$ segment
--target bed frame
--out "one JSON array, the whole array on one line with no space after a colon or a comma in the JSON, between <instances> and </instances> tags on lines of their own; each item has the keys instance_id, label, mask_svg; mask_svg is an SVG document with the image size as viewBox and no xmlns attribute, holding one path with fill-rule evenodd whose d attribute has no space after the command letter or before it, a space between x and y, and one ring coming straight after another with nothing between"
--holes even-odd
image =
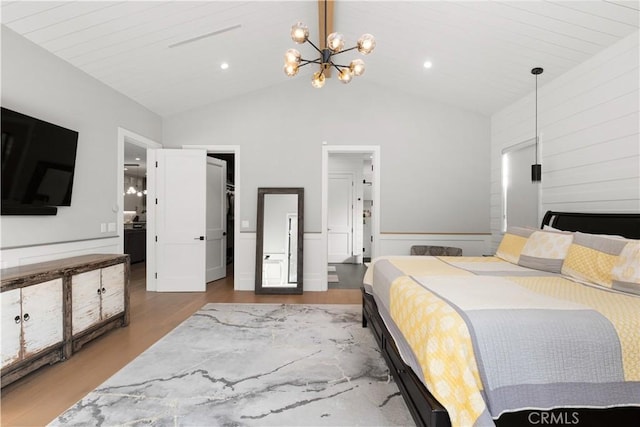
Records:
<instances>
[{"instance_id":1,"label":"bed frame","mask_svg":"<svg viewBox=\"0 0 640 427\"><path fill-rule=\"evenodd\" d=\"M425 387L410 367L404 363L391 335L378 311L377 305L372 295L367 293L362 286L362 327L369 326L380 348L381 352L417 426L438 427L451 427L450 420L446 410ZM504 414L496 421L496 426L521 426L545 424L574 424L580 427L610 425L635 425L640 417L640 407L629 407L625 408L597 409L570 408L547 411L526 411ZM640 239L640 213L623 213L619 214L558 212L548 211L544 217L541 228L546 225L566 231L580 231L588 233L611 234L633 239ZM542 422L543 415L547 421L551 420L555 423Z\"/></svg>"},{"instance_id":2,"label":"bed frame","mask_svg":"<svg viewBox=\"0 0 640 427\"><path fill-rule=\"evenodd\" d=\"M543 218L541 228L547 225L565 231L579 231L592 234L605 234L622 236L631 239L640 239L640 213L579 213L547 211Z\"/></svg>"}]
</instances>

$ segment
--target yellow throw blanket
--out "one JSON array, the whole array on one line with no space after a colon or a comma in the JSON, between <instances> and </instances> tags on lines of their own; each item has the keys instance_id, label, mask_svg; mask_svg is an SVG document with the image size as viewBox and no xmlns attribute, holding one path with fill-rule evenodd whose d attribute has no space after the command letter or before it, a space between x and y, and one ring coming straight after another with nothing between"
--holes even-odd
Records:
<instances>
[{"instance_id":1,"label":"yellow throw blanket","mask_svg":"<svg viewBox=\"0 0 640 427\"><path fill-rule=\"evenodd\" d=\"M465 322L455 310L441 299L425 289L409 277L404 276L397 279L391 286L391 301L390 314L411 347L423 370L426 385L433 395L447 410L453 426L473 426L486 408L481 392L482 388L469 332Z\"/></svg>"}]
</instances>

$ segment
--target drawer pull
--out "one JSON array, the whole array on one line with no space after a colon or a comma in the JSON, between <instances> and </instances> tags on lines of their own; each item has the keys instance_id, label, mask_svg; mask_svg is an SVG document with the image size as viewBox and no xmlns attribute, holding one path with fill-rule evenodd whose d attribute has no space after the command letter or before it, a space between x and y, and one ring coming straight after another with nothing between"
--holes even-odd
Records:
<instances>
[{"instance_id":1,"label":"drawer pull","mask_svg":"<svg viewBox=\"0 0 640 427\"><path fill-rule=\"evenodd\" d=\"M101 290L100 287L97 291L98 294L101 294Z\"/></svg>"},{"instance_id":2,"label":"drawer pull","mask_svg":"<svg viewBox=\"0 0 640 427\"><path fill-rule=\"evenodd\" d=\"M27 312L23 317L24 321L28 321L30 318L29 314Z\"/></svg>"},{"instance_id":3,"label":"drawer pull","mask_svg":"<svg viewBox=\"0 0 640 427\"><path fill-rule=\"evenodd\" d=\"M103 294L104 292L105 294L106 290L104 287L101 289Z\"/></svg>"},{"instance_id":4,"label":"drawer pull","mask_svg":"<svg viewBox=\"0 0 640 427\"><path fill-rule=\"evenodd\" d=\"M15 323L18 324L21 322L21 318L20 316L16 316L14 319Z\"/></svg>"}]
</instances>

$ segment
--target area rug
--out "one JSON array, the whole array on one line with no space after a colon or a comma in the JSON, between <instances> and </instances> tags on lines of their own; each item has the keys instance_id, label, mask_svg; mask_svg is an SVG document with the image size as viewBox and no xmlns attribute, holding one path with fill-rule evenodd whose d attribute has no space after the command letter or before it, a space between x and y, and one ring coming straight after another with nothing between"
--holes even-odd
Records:
<instances>
[{"instance_id":1,"label":"area rug","mask_svg":"<svg viewBox=\"0 0 640 427\"><path fill-rule=\"evenodd\" d=\"M208 304L56 419L49 425L60 426L77 425L86 426L163 425L190 426L373 426L414 425L410 415L379 351L370 330L361 326L361 307L357 305Z\"/></svg>"}]
</instances>

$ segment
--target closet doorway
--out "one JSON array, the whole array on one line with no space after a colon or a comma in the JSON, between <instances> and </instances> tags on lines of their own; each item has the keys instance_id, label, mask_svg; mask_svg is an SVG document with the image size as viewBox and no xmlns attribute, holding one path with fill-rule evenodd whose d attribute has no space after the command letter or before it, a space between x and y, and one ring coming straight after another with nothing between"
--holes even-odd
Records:
<instances>
[{"instance_id":1,"label":"closet doorway","mask_svg":"<svg viewBox=\"0 0 640 427\"><path fill-rule=\"evenodd\" d=\"M240 181L241 174L240 167L240 146L236 145L184 145L180 148L187 149L203 149L207 151L207 156L222 160L227 163L227 175L226 196L228 205L227 207L226 246L227 252L226 256L228 272L235 271L235 264L237 260L235 253L238 247L237 242L239 234L240 221L237 220L240 214L240 190L241 186ZM238 274L234 274L234 288L238 290Z\"/></svg>"},{"instance_id":2,"label":"closet doorway","mask_svg":"<svg viewBox=\"0 0 640 427\"><path fill-rule=\"evenodd\" d=\"M234 258L234 244L235 210L235 153L219 153L209 152L206 156L221 160L226 161L226 176L225 195L226 205L224 209L224 214L226 217L226 228L224 231L226 238L226 256L225 256L227 268L232 266Z\"/></svg>"}]
</instances>

